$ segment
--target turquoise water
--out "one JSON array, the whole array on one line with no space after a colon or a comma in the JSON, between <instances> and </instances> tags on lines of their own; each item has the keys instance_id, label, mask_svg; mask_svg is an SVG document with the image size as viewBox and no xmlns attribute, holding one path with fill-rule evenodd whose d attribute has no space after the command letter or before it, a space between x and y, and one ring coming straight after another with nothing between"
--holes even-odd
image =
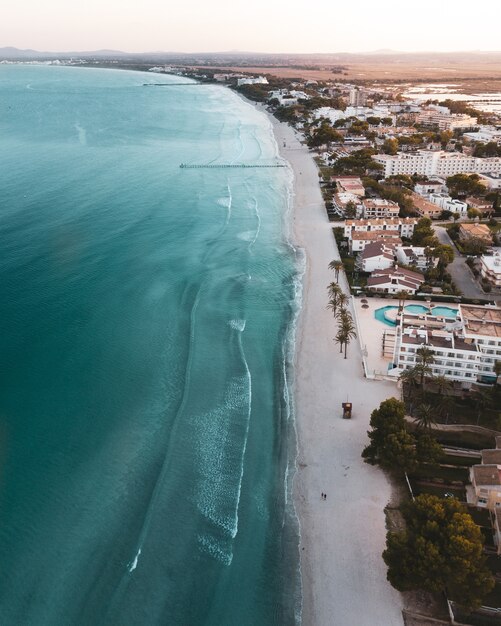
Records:
<instances>
[{"instance_id":1,"label":"turquoise water","mask_svg":"<svg viewBox=\"0 0 501 626\"><path fill-rule=\"evenodd\" d=\"M143 82L176 82L180 79L128 72L69 68L0 66L1 288L0 503L0 624L5 625L260 625L296 623L299 610L298 531L289 493L295 448L289 384L294 321L298 305L298 255L285 237L291 173L286 169L182 170L180 162L271 162L278 155L267 119L223 87L142 87Z\"/></svg>"},{"instance_id":2,"label":"turquoise water","mask_svg":"<svg viewBox=\"0 0 501 626\"><path fill-rule=\"evenodd\" d=\"M451 307L441 306L437 306L432 308L432 311L434 315L452 318L456 318L457 316L457 309L449 308Z\"/></svg>"},{"instance_id":3,"label":"turquoise water","mask_svg":"<svg viewBox=\"0 0 501 626\"><path fill-rule=\"evenodd\" d=\"M421 305L408 305L403 308L410 313L421 314L425 314L429 313L430 309L428 307Z\"/></svg>"},{"instance_id":4,"label":"turquoise water","mask_svg":"<svg viewBox=\"0 0 501 626\"><path fill-rule=\"evenodd\" d=\"M380 308L375 311L374 315L377 320L391 327L395 327L396 323L390 319L387 320L386 313L391 310L398 310L398 306L386 306ZM444 306L431 307L431 313L434 315L455 319L457 315L457 309ZM403 308L410 313L419 314L425 314L430 313L430 308L422 305L408 305Z\"/></svg>"}]
</instances>

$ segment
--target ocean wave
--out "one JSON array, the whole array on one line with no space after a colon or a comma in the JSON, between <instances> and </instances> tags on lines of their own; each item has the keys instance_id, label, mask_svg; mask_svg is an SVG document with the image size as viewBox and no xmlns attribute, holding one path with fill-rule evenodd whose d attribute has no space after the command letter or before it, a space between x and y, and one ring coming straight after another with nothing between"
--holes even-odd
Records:
<instances>
[{"instance_id":1,"label":"ocean wave","mask_svg":"<svg viewBox=\"0 0 501 626\"><path fill-rule=\"evenodd\" d=\"M139 557L141 554L141 548L139 548L133 560L128 566L128 571L131 572L135 570L137 566L139 558Z\"/></svg>"},{"instance_id":2,"label":"ocean wave","mask_svg":"<svg viewBox=\"0 0 501 626\"><path fill-rule=\"evenodd\" d=\"M201 550L228 567L232 563L233 556L232 550L228 551L222 543L214 540L213 536L209 535L198 535L197 540Z\"/></svg>"},{"instance_id":3,"label":"ocean wave","mask_svg":"<svg viewBox=\"0 0 501 626\"><path fill-rule=\"evenodd\" d=\"M231 551L231 542L238 534L238 514L244 470L244 461L249 429L252 403L252 379L241 341L242 334L245 327L245 320L233 319L228 322L232 329L230 350L239 358L241 371L227 382L220 402L202 415L195 417L199 433L196 452L199 471L198 483L195 492L195 498L197 509L210 524L206 533L225 554L229 555Z\"/></svg>"}]
</instances>

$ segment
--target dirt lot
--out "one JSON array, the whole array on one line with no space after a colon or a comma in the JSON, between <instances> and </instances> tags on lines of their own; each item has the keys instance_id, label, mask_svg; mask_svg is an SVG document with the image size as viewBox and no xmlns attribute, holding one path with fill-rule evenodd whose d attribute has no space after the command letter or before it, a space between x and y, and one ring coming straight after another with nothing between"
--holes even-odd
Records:
<instances>
[{"instance_id":1,"label":"dirt lot","mask_svg":"<svg viewBox=\"0 0 501 626\"><path fill-rule=\"evenodd\" d=\"M446 82L461 83L462 89L465 93L484 92L494 92L501 91L501 63L483 62L478 61L458 63L427 59L420 62L406 61L405 57L398 60L392 59L385 61L379 58L373 62L355 62L338 64L343 66L343 74L335 73L331 70L337 65L318 65L318 69L311 69L312 65L308 63L308 69L303 69L296 65L294 67L284 66L265 67L261 66L209 66L213 69L217 67L225 71L231 71L255 74L269 74L284 78L298 78L323 81L352 80L375 81L388 83L413 82Z\"/></svg>"}]
</instances>

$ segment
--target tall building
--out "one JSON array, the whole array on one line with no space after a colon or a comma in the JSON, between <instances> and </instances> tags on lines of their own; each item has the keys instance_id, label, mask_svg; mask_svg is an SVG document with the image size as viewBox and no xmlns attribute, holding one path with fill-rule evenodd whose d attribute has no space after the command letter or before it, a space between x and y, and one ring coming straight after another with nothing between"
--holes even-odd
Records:
<instances>
[{"instance_id":1,"label":"tall building","mask_svg":"<svg viewBox=\"0 0 501 626\"><path fill-rule=\"evenodd\" d=\"M349 105L358 107L361 106L365 106L367 99L367 95L364 89L357 87L353 87L349 93Z\"/></svg>"},{"instance_id":2,"label":"tall building","mask_svg":"<svg viewBox=\"0 0 501 626\"><path fill-rule=\"evenodd\" d=\"M416 174L430 177L437 176L445 178L458 174L501 173L501 157L483 158L469 156L456 152L446 152L438 150L420 150L413 153L404 153L400 152L395 155L378 154L372 158L384 166L384 178L394 175L406 174L411 175Z\"/></svg>"}]
</instances>

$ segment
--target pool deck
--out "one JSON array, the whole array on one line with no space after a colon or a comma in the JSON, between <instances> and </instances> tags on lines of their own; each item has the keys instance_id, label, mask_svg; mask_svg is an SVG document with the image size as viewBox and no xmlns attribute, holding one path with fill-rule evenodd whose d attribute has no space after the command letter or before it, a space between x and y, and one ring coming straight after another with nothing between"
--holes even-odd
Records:
<instances>
[{"instance_id":1,"label":"pool deck","mask_svg":"<svg viewBox=\"0 0 501 626\"><path fill-rule=\"evenodd\" d=\"M395 332L396 327L383 323L375 318L375 313L378 309L391 306L398 307L398 300L379 298L367 298L368 308L364 308L360 298L352 298L358 326L359 341L365 360L366 371L369 378L384 378L388 377L388 366L392 361L391 348L384 357L382 351L383 335L386 331L387 345L393 346L391 337ZM424 305L422 301L406 300L405 306L413 305L434 307L438 307L448 306L438 302L431 302ZM389 376L392 381L397 379ZM451 305L449 308L458 308Z\"/></svg>"},{"instance_id":2,"label":"pool deck","mask_svg":"<svg viewBox=\"0 0 501 626\"><path fill-rule=\"evenodd\" d=\"M353 303L358 324L358 332L362 353L365 357L367 372L368 377L372 377L387 376L387 372L388 366L391 361L391 357L382 357L382 350L383 332L394 333L395 328L381 322L375 318L375 311L380 308L388 306L398 306L398 301L394 301L380 298L367 298L368 308L363 308L361 300L357 298L353 300Z\"/></svg>"}]
</instances>

